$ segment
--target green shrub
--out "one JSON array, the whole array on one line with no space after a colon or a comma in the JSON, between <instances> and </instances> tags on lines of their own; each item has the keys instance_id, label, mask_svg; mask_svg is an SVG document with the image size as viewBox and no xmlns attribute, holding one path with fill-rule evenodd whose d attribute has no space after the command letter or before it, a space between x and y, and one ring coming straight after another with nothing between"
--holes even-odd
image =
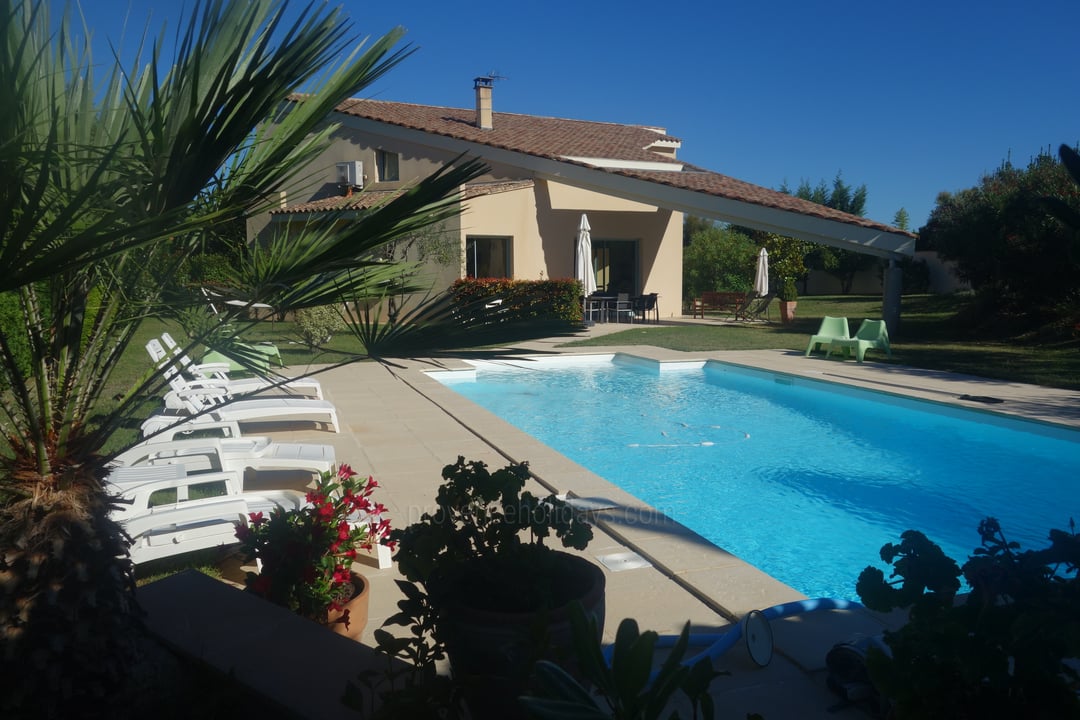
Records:
<instances>
[{"instance_id":1,"label":"green shrub","mask_svg":"<svg viewBox=\"0 0 1080 720\"><path fill-rule=\"evenodd\" d=\"M571 279L541 280L537 281L505 279L476 278L464 278L454 282L450 289L456 301L469 304L486 299L502 301L501 307L525 317L534 317L540 319L558 319L579 323L582 317L581 300L582 289L579 281Z\"/></svg>"},{"instance_id":2,"label":"green shrub","mask_svg":"<svg viewBox=\"0 0 1080 720\"><path fill-rule=\"evenodd\" d=\"M323 345L330 341L334 333L344 329L344 321L340 313L335 307L327 305L298 310L295 314L295 326L302 342L310 349Z\"/></svg>"}]
</instances>

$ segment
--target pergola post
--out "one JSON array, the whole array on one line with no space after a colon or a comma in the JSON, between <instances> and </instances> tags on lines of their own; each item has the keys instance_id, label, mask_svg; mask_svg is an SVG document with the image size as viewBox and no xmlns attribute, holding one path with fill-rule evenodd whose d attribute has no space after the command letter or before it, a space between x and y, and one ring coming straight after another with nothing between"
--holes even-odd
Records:
<instances>
[{"instance_id":1,"label":"pergola post","mask_svg":"<svg viewBox=\"0 0 1080 720\"><path fill-rule=\"evenodd\" d=\"M901 307L902 285L903 270L897 263L895 258L889 258L884 275L883 300L883 318L891 338L898 335Z\"/></svg>"}]
</instances>

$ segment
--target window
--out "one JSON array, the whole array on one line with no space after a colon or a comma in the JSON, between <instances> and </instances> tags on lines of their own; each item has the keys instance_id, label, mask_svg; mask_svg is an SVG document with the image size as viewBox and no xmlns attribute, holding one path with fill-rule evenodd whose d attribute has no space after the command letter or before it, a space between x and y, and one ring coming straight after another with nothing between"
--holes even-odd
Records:
<instances>
[{"instance_id":1,"label":"window","mask_svg":"<svg viewBox=\"0 0 1080 720\"><path fill-rule=\"evenodd\" d=\"M594 265L596 273L598 290L610 294L625 292L633 295L639 293L638 254L638 241L604 240L593 240Z\"/></svg>"},{"instance_id":2,"label":"window","mask_svg":"<svg viewBox=\"0 0 1080 720\"><path fill-rule=\"evenodd\" d=\"M505 278L510 276L509 252L511 237L467 237L466 242L466 276L472 278Z\"/></svg>"},{"instance_id":3,"label":"window","mask_svg":"<svg viewBox=\"0 0 1080 720\"><path fill-rule=\"evenodd\" d=\"M399 158L398 154L389 152L382 150L376 150L376 159L377 177L378 181L399 181Z\"/></svg>"}]
</instances>

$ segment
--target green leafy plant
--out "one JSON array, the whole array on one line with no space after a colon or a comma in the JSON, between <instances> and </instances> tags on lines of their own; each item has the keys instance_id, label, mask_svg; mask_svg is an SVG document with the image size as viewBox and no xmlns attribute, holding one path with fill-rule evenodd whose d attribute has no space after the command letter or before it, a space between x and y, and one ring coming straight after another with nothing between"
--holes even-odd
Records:
<instances>
[{"instance_id":1,"label":"green leafy plant","mask_svg":"<svg viewBox=\"0 0 1080 720\"><path fill-rule=\"evenodd\" d=\"M781 301L790 302L795 302L798 298L798 294L796 282L793 278L785 278L781 286L778 296Z\"/></svg>"},{"instance_id":2,"label":"green leafy plant","mask_svg":"<svg viewBox=\"0 0 1080 720\"><path fill-rule=\"evenodd\" d=\"M502 582L497 574L489 578L497 597L489 597L491 605L505 600L516 609L528 609L551 601L558 588L545 587L541 572L550 561L551 548L544 543L553 534L567 547L583 550L592 538L592 530L582 514L553 494L540 498L523 489L529 474L527 463L511 464L492 473L482 461L467 461L460 456L455 464L445 466L441 474L445 482L438 488L436 499L438 508L434 514L425 513L418 522L393 532L391 536L400 545L395 559L406 578L438 593L447 581L460 576L465 565L477 559L491 561L490 570L499 574L508 567L520 562L532 571L522 578L528 585Z\"/></svg>"},{"instance_id":3,"label":"green leafy plant","mask_svg":"<svg viewBox=\"0 0 1080 720\"><path fill-rule=\"evenodd\" d=\"M460 456L455 463L444 467L436 498L438 509L405 528L392 531L390 538L399 544L394 560L407 581L398 581L404 597L398 601L399 612L387 619L383 625L407 627L410 635L400 639L381 629L374 632L376 644L387 656L405 663L386 691L379 691L386 707L440 708L443 717L460 705L462 686L436 679L436 663L447 657L448 629L443 625L451 609L467 598L471 606L514 613L542 612L567 604L581 592L579 578L566 576L565 555L544 543L553 535L565 546L583 550L592 538L592 529L580 512L552 494L542 499L523 489L530 474L526 463L510 464L492 473L482 461L467 461ZM376 684L369 674L359 681L373 690Z\"/></svg>"},{"instance_id":4,"label":"green leafy plant","mask_svg":"<svg viewBox=\"0 0 1080 720\"><path fill-rule=\"evenodd\" d=\"M315 348L329 342L335 332L338 332L344 328L345 324L340 312L333 306L317 306L298 310L295 314L295 326L301 340L309 349Z\"/></svg>"},{"instance_id":5,"label":"green leafy plant","mask_svg":"<svg viewBox=\"0 0 1080 720\"><path fill-rule=\"evenodd\" d=\"M910 619L901 629L884 634L891 655L871 649L866 663L875 688L893 705L892 717L929 719L1000 718L1080 718L1079 677L1072 660L1080 656L1080 540L1070 523L1070 531L1051 530L1048 548L1020 552L1018 543L1007 540L996 518L987 518L978 525L981 545L961 568L920 532L903 532L900 544L886 544L881 551L881 560L894 566L889 580L879 568L868 567L861 573L855 588L866 607L883 612L906 607ZM959 597L961 573L971 590L966 596Z\"/></svg>"},{"instance_id":6,"label":"green leafy plant","mask_svg":"<svg viewBox=\"0 0 1080 720\"><path fill-rule=\"evenodd\" d=\"M690 702L694 718L712 718L715 714L715 705L708 691L712 681L723 673L715 671L707 657L690 666L683 662L689 645L690 623L686 623L668 655L654 673L656 647L659 636L655 631L640 632L636 621L630 618L622 620L617 631L609 665L604 658L595 621L577 607L573 615L576 658L580 675L592 690L554 662L542 660L536 664L537 694L520 697L520 703L538 720L656 720L662 717L679 718L678 712L669 706L679 693Z\"/></svg>"},{"instance_id":7,"label":"green leafy plant","mask_svg":"<svg viewBox=\"0 0 1080 720\"><path fill-rule=\"evenodd\" d=\"M567 323L577 323L580 319L580 301L581 287L577 281L568 279L532 280L477 278L463 278L453 282L450 290L456 302L465 307L479 300L487 301L500 300L498 308L500 312L543 320L561 320Z\"/></svg>"},{"instance_id":8,"label":"green leafy plant","mask_svg":"<svg viewBox=\"0 0 1080 720\"><path fill-rule=\"evenodd\" d=\"M278 507L266 518L262 512L253 513L236 527L236 535L247 560L260 563L260 572L248 572L244 581L249 591L313 620L326 623L330 611L339 612L352 595L353 587L350 569L360 550L370 550L376 543L394 544L387 539L390 532L389 521L380 516L386 509L370 497L378 486L372 477L363 478L343 463L334 474L323 472L314 490L307 493L307 503L298 509L287 510ZM348 611L334 621L349 624Z\"/></svg>"}]
</instances>

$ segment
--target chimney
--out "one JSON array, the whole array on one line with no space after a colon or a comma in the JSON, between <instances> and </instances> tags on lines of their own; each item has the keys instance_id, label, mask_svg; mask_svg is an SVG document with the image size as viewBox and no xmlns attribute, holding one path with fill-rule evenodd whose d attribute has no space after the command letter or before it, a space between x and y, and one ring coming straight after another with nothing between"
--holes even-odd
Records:
<instances>
[{"instance_id":1,"label":"chimney","mask_svg":"<svg viewBox=\"0 0 1080 720\"><path fill-rule=\"evenodd\" d=\"M492 129L492 92L494 77L484 76L474 78L474 86L476 97L476 126L482 129L488 130Z\"/></svg>"}]
</instances>

